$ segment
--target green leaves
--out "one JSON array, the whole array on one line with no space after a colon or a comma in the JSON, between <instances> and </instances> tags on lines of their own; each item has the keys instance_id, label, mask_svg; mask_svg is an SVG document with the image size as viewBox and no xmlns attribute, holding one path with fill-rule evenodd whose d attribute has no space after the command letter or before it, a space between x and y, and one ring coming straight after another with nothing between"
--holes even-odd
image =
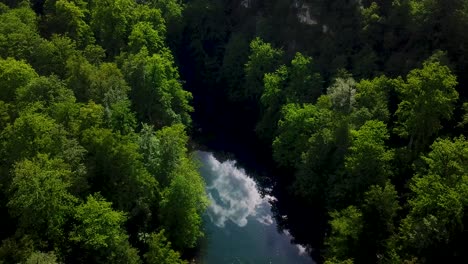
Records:
<instances>
[{"instance_id":1,"label":"green leaves","mask_svg":"<svg viewBox=\"0 0 468 264\"><path fill-rule=\"evenodd\" d=\"M142 157L138 150L138 144L132 140L131 136L121 136L112 132L108 129L92 128L84 132L83 137L83 144L92 158L88 158L88 164L94 177L90 179L94 186L98 186L99 189L106 198L114 203L115 207L126 212L132 212L131 216L135 216L147 211L150 205L153 203L157 193L157 182L155 178L151 176L144 166L142 161Z\"/></svg>"},{"instance_id":2,"label":"green leaves","mask_svg":"<svg viewBox=\"0 0 468 264\"><path fill-rule=\"evenodd\" d=\"M99 195L89 195L86 202L76 207L74 217L76 223L70 233L70 240L76 242L87 250L89 261L97 262L126 263L139 263L141 262L138 256L138 251L130 246L128 242L128 237L123 227L126 217L123 212L115 211L111 208L111 203L107 202Z\"/></svg>"},{"instance_id":3,"label":"green leaves","mask_svg":"<svg viewBox=\"0 0 468 264\"><path fill-rule=\"evenodd\" d=\"M444 118L446 120L451 119L455 101L458 99L458 94L455 88L457 84L456 78L447 66L443 66L437 62L425 63L423 68L413 70L406 76L406 82L400 79L397 88L401 101L395 114L398 118L398 122L395 131L402 137L410 137L409 146L419 150L426 146L431 137L437 133L441 127L441 122Z\"/></svg>"},{"instance_id":4,"label":"green leaves","mask_svg":"<svg viewBox=\"0 0 468 264\"><path fill-rule=\"evenodd\" d=\"M24 158L33 158L37 153L57 155L63 150L62 147L66 140L66 131L50 117L46 115L38 113L30 113L26 112L16 119L14 123L6 128L3 132L2 136L9 139L3 143L8 156L4 156L8 161L13 162L19 161Z\"/></svg>"},{"instance_id":5,"label":"green leaves","mask_svg":"<svg viewBox=\"0 0 468 264\"><path fill-rule=\"evenodd\" d=\"M353 250L357 249L359 245L358 240L363 227L362 214L359 209L353 206L350 206L338 212L336 211L331 213L332 220L330 222L331 230L331 234L327 239L326 244L329 248L329 252L327 254L336 258L344 260L345 259L352 255Z\"/></svg>"},{"instance_id":6,"label":"green leaves","mask_svg":"<svg viewBox=\"0 0 468 264\"><path fill-rule=\"evenodd\" d=\"M124 62L123 69L127 82L132 84L131 96L135 108L140 118L154 124L159 128L165 126L181 123L186 125L190 125L190 118L189 113L194 109L188 104L192 97L191 93L183 90L176 67L174 65L173 58L170 53L156 54L149 57L146 48L143 51L135 55L130 55L128 59Z\"/></svg>"},{"instance_id":7,"label":"green leaves","mask_svg":"<svg viewBox=\"0 0 468 264\"><path fill-rule=\"evenodd\" d=\"M378 183L383 183L388 176L391 175L391 170L389 164L392 159L392 152L387 150L385 142L389 137L385 124L380 121L368 121L358 130L351 131L352 141L345 159L345 168L357 182L367 185L364 189L366 189L369 183L377 184Z\"/></svg>"},{"instance_id":8,"label":"green leaves","mask_svg":"<svg viewBox=\"0 0 468 264\"><path fill-rule=\"evenodd\" d=\"M288 102L298 102L302 103L313 102L321 95L322 89L322 78L315 68L315 65L311 57L307 57L298 52L296 53L294 58L291 62L289 81L289 84L286 93L287 98L288 96Z\"/></svg>"},{"instance_id":9,"label":"green leaves","mask_svg":"<svg viewBox=\"0 0 468 264\"><path fill-rule=\"evenodd\" d=\"M78 242L91 249L96 248L106 248L114 246L123 240L127 238L122 227L127 218L124 213L113 210L110 202L106 202L103 198L98 195L97 197L91 196L87 197L86 203L80 205L75 208L74 218L78 223L70 234L71 240Z\"/></svg>"},{"instance_id":10,"label":"green leaves","mask_svg":"<svg viewBox=\"0 0 468 264\"><path fill-rule=\"evenodd\" d=\"M302 106L295 104L287 104L282 111L283 117L278 123L278 135L273 143L274 156L276 161L284 166L291 165L297 165L302 161L299 159L302 155L310 146L309 142L313 140L314 136L325 131L331 116L329 109L322 109L310 104L306 104ZM325 142L329 140L324 139Z\"/></svg>"},{"instance_id":11,"label":"green leaves","mask_svg":"<svg viewBox=\"0 0 468 264\"><path fill-rule=\"evenodd\" d=\"M257 99L261 96L262 92L264 74L266 73L273 72L280 62L283 53L281 50L273 48L271 44L263 42L260 38L255 38L250 44L251 53L250 53L248 61L245 66L246 86L245 98L252 99Z\"/></svg>"},{"instance_id":12,"label":"green leaves","mask_svg":"<svg viewBox=\"0 0 468 264\"><path fill-rule=\"evenodd\" d=\"M129 36L129 50L134 53L138 53L142 48L146 48L151 54L155 53L160 52L165 48L165 29L164 27L159 31L155 29L152 23L148 22L139 22L134 25L131 32ZM162 18L159 19L162 20Z\"/></svg>"},{"instance_id":13,"label":"green leaves","mask_svg":"<svg viewBox=\"0 0 468 264\"><path fill-rule=\"evenodd\" d=\"M188 139L185 126L190 124L191 94L183 89L174 59L166 44L166 24L164 17L175 23L181 15L181 5L176 1L156 1L150 4L128 0L111 1L48 0L31 3L41 16L37 17L26 1L13 10L0 3L0 179L2 222L3 226L18 228L2 234L1 259L7 262L24 263L141 263L139 252L130 245L128 237L143 233L151 233L164 228L170 230L166 234L179 250L194 247L201 236L201 216L207 204L203 181L187 149ZM161 232L152 237L147 256L148 263L185 263ZM138 121L149 121L151 126L145 126L140 134L136 131ZM44 38L38 34L38 26Z\"/></svg>"},{"instance_id":14,"label":"green leaves","mask_svg":"<svg viewBox=\"0 0 468 264\"><path fill-rule=\"evenodd\" d=\"M89 11L87 8L87 3L81 0L76 0L72 1L66 0L47 0L44 6L46 10L45 21L44 20L49 35L54 34L63 34L70 37L78 43L78 46L83 47L94 42L94 37L86 18L89 16Z\"/></svg>"},{"instance_id":15,"label":"green leaves","mask_svg":"<svg viewBox=\"0 0 468 264\"><path fill-rule=\"evenodd\" d=\"M57 264L57 258L53 252L44 253L42 252L33 252L26 261L25 264Z\"/></svg>"},{"instance_id":16,"label":"green leaves","mask_svg":"<svg viewBox=\"0 0 468 264\"><path fill-rule=\"evenodd\" d=\"M172 249L171 248L171 244L164 235L164 229L158 233L153 233L145 240L149 247L148 252L144 254L145 259L147 264L186 264L187 262L180 259L180 254Z\"/></svg>"},{"instance_id":17,"label":"green leaves","mask_svg":"<svg viewBox=\"0 0 468 264\"><path fill-rule=\"evenodd\" d=\"M362 80L356 84L356 111L353 115L353 119L359 123L369 120L379 120L383 122L388 122L390 118L390 111L388 107L389 101L390 93L394 91L395 81L383 76L368 80Z\"/></svg>"},{"instance_id":18,"label":"green leaves","mask_svg":"<svg viewBox=\"0 0 468 264\"><path fill-rule=\"evenodd\" d=\"M184 158L177 163L177 166L171 174L171 181L168 187L163 190L160 205L161 209L160 216L163 226L169 233L169 237L173 243L175 248L179 249L186 248L194 248L199 238L203 236L201 229L202 221L201 215L205 210L208 204L208 201L206 196L204 183L200 175L194 162L188 158Z\"/></svg>"},{"instance_id":19,"label":"green leaves","mask_svg":"<svg viewBox=\"0 0 468 264\"><path fill-rule=\"evenodd\" d=\"M468 165L468 143L464 137L452 139L438 140L431 146L432 151L428 155L423 158L426 164L426 168L419 168L410 185L413 195L409 201L410 211L408 215L403 221L400 229L401 237L405 248L417 255L421 254L435 248L439 245L451 242L453 237L463 229L464 210L468 204ZM452 248L456 252L457 248Z\"/></svg>"},{"instance_id":20,"label":"green leaves","mask_svg":"<svg viewBox=\"0 0 468 264\"><path fill-rule=\"evenodd\" d=\"M113 56L118 55L121 49L126 43L133 9L135 8L136 3L131 0L104 0L100 1L93 1L91 7L91 27L95 34L98 43L102 45L109 54Z\"/></svg>"},{"instance_id":21,"label":"green leaves","mask_svg":"<svg viewBox=\"0 0 468 264\"><path fill-rule=\"evenodd\" d=\"M14 59L10 58L5 60L0 58L0 87L2 87L0 91L0 100L8 102L13 101L15 94L15 90L20 87L27 85L32 79L38 76L34 69L28 64L23 61L18 61Z\"/></svg>"},{"instance_id":22,"label":"green leaves","mask_svg":"<svg viewBox=\"0 0 468 264\"><path fill-rule=\"evenodd\" d=\"M322 86L322 80L320 74L313 71L313 65L311 57L306 57L297 52L289 67L282 65L274 72L265 74L263 82L264 86L260 100L262 107L262 115L257 125L257 133L263 138L269 140L273 140L275 135L276 126L280 117L281 108L286 104L301 103L309 103L315 101L320 94Z\"/></svg>"},{"instance_id":23,"label":"green leaves","mask_svg":"<svg viewBox=\"0 0 468 264\"><path fill-rule=\"evenodd\" d=\"M0 14L0 57L5 58L11 57L17 59L28 59L34 52L36 46L40 40L37 30L37 21L36 14L28 7L20 7L22 8L11 9Z\"/></svg>"},{"instance_id":24,"label":"green leaves","mask_svg":"<svg viewBox=\"0 0 468 264\"><path fill-rule=\"evenodd\" d=\"M73 175L68 165L59 159L50 159L45 155L39 155L31 160L26 159L15 164L10 190L12 194L8 203L13 215L18 218L22 232L27 234L32 233L39 237L43 236L56 242L62 241L65 234L63 232L63 226L74 205L78 200L67 191L71 184Z\"/></svg>"},{"instance_id":25,"label":"green leaves","mask_svg":"<svg viewBox=\"0 0 468 264\"><path fill-rule=\"evenodd\" d=\"M52 105L56 103L75 103L75 98L72 91L70 89L66 88L64 82L60 80L55 76L48 77L42 77L36 78L32 80L25 86L17 88L16 95L18 105L22 106L36 102L42 102L44 106Z\"/></svg>"}]
</instances>

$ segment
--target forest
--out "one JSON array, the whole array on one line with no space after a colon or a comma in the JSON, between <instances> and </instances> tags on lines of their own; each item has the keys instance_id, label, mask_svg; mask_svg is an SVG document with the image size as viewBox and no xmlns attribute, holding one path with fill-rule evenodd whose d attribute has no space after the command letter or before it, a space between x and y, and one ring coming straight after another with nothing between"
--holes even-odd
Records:
<instances>
[{"instance_id":1,"label":"forest","mask_svg":"<svg viewBox=\"0 0 468 264\"><path fill-rule=\"evenodd\" d=\"M0 224L0 263L52 264L57 263L193 263L200 240L204 238L203 215L209 203L198 161L192 153L194 140L202 134L208 137L231 134L258 151L280 177L279 182L287 195L303 213L289 218L303 224L288 228L296 241L304 245L317 263L467 263L468 259L467 245L468 173L468 0L91 0L0 0Z\"/></svg>"}]
</instances>

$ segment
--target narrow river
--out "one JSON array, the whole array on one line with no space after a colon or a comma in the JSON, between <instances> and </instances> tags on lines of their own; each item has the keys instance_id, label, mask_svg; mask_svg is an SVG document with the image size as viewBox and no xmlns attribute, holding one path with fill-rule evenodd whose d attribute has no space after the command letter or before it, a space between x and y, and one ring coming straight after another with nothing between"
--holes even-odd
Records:
<instances>
[{"instance_id":1,"label":"narrow river","mask_svg":"<svg viewBox=\"0 0 468 264\"><path fill-rule=\"evenodd\" d=\"M276 198L268 194L268 189L262 190L253 178L249 176L244 169L238 167L235 161L229 160L220 163L210 152L196 152L201 162L201 173L205 180L207 192L211 202L204 219L204 225L206 237L200 252L199 262L207 264L240 263L259 264L265 263L284 264L295 263L299 264L306 263L314 263L303 246L291 243L292 238L288 231L278 231L276 220L273 218L271 203Z\"/></svg>"}]
</instances>

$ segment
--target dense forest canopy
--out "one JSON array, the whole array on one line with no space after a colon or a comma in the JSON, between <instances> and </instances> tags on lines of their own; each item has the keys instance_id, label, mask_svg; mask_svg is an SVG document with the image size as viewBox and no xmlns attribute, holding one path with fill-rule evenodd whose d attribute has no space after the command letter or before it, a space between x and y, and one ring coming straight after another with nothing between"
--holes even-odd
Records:
<instances>
[{"instance_id":1,"label":"dense forest canopy","mask_svg":"<svg viewBox=\"0 0 468 264\"><path fill-rule=\"evenodd\" d=\"M298 242L308 245L314 255L319 251L319 261L330 263L403 263L467 262L468 258L463 245L468 244L466 233L468 197L467 114L468 100L466 71L468 64L468 39L465 33L468 23L468 0L445 1L407 0L390 1L316 0L253 0L249 1L195 0L187 2L183 15L182 39L173 45L187 88L194 93L195 124L218 133L249 135L246 131L256 131L256 147L269 150L289 193L302 208L302 212L309 212L322 219L320 231L308 233L307 221L298 221L303 226L286 225ZM213 113L213 109L228 109L220 113ZM312 219L303 213L296 218ZM215 122L228 118L227 122Z\"/></svg>"},{"instance_id":2,"label":"dense forest canopy","mask_svg":"<svg viewBox=\"0 0 468 264\"><path fill-rule=\"evenodd\" d=\"M1 143L0 148L1 230L0 263L186 263L180 256L193 249L202 235L201 216L208 204L203 181L198 172L197 164L187 149L188 140L187 129L190 125L191 94L183 89L177 67L166 40L168 22L181 17L181 5L173 1L144 1L122 0L116 1L49 0L45 1L1 1L0 6L0 73Z\"/></svg>"},{"instance_id":3,"label":"dense forest canopy","mask_svg":"<svg viewBox=\"0 0 468 264\"><path fill-rule=\"evenodd\" d=\"M202 235L202 215L208 203L197 162L190 153L188 143L192 131L240 134L255 131L255 147L264 149L273 159L272 167L281 172L289 196L295 199L305 212L319 212L319 231L308 237L305 226L291 229L292 236L320 255L319 263L451 263L468 261L466 236L468 197L468 35L468 0L294 0L1 0L0 5L0 185L0 263L188 263Z\"/></svg>"}]
</instances>

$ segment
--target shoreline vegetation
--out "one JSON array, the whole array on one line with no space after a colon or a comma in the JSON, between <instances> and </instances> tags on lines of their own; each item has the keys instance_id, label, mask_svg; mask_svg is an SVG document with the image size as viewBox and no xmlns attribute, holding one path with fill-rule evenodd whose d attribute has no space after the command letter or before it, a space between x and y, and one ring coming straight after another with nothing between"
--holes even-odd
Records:
<instances>
[{"instance_id":1,"label":"shoreline vegetation","mask_svg":"<svg viewBox=\"0 0 468 264\"><path fill-rule=\"evenodd\" d=\"M49 0L0 0L0 224L0 263L190 263L203 235L202 216L209 205L204 183L191 152L198 144L237 155L238 162L256 163L274 172L281 204L273 206L280 227L288 230L296 242L305 245L318 263L464 263L468 260L466 235L468 198L468 44L468 0L403 0L385 1L357 0Z\"/></svg>"}]
</instances>

